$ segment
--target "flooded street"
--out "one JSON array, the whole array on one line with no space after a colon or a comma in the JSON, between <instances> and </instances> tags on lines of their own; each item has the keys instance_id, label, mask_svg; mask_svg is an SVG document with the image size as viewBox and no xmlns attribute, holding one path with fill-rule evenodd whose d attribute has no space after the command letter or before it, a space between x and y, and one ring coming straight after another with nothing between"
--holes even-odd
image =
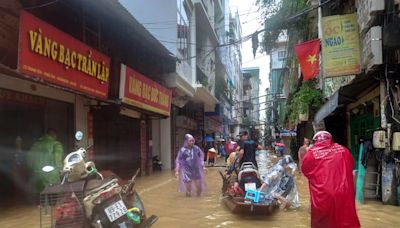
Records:
<instances>
[{"instance_id":1,"label":"flooded street","mask_svg":"<svg viewBox=\"0 0 400 228\"><path fill-rule=\"evenodd\" d=\"M224 169L221 167L212 167L207 170L206 179L208 186L208 196L201 198L194 197L188 198L181 194L176 192L177 181L174 176L173 172L166 171L147 177L138 180L137 185L137 189L144 202L148 214L155 214L159 216L159 220L155 223L154 227L205 227L310 227L309 200L308 182L304 176L297 175L296 180L300 196L301 207L296 210L277 210L274 214L267 216L245 216L235 215L230 212L221 201L221 179L218 173L218 169ZM400 222L400 207L382 205L380 202L375 202L367 201L366 205L357 205L358 213L362 227L397 227Z\"/></svg>"},{"instance_id":2,"label":"flooded street","mask_svg":"<svg viewBox=\"0 0 400 228\"><path fill-rule=\"evenodd\" d=\"M153 175L138 178L136 188L140 195L144 203L148 216L154 214L159 217L158 221L154 224L154 228L199 227L310 227L309 200L308 183L304 176L296 175L296 181L300 196L301 207L296 210L277 210L274 214L267 216L247 216L235 215L230 212L221 201L221 179L217 169L223 169L223 167L209 167L206 174L206 179L208 186L208 192L207 196L202 198L194 197L188 198L176 191L177 181L172 171L166 171L155 173ZM366 205L357 205L358 214L362 227L399 227L400 219L400 207L383 205L379 202L367 201ZM37 207L24 205L22 206L15 205L0 208L0 227L39 227L39 211ZM267 169L261 167L273 165L266 160L265 154L260 153L259 157L264 161L260 161L260 171L264 173Z\"/></svg>"}]
</instances>

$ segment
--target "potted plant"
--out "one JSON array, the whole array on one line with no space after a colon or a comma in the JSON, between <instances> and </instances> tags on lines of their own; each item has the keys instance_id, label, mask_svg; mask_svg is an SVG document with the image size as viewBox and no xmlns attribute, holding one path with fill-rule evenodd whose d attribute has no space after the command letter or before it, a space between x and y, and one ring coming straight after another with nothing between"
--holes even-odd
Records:
<instances>
[{"instance_id":1,"label":"potted plant","mask_svg":"<svg viewBox=\"0 0 400 228\"><path fill-rule=\"evenodd\" d=\"M322 90L318 89L313 86L312 82L303 83L298 91L292 95L292 98L288 107L289 109L289 118L292 123L298 123L302 121L308 121L308 119L314 115L323 104L324 100L323 99Z\"/></svg>"}]
</instances>

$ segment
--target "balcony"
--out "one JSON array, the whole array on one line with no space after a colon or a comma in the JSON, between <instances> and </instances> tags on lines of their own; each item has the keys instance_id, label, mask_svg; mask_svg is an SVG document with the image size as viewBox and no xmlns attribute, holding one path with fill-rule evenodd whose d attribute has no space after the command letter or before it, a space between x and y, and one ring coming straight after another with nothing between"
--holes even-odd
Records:
<instances>
[{"instance_id":1,"label":"balcony","mask_svg":"<svg viewBox=\"0 0 400 228\"><path fill-rule=\"evenodd\" d=\"M203 0L196 0L195 3L196 24L196 28L200 28L200 30L204 30L203 34L207 34L211 37L211 41L216 45L220 44L219 43L218 37L214 29L214 7L209 4L205 3L205 1Z\"/></svg>"},{"instance_id":2,"label":"balcony","mask_svg":"<svg viewBox=\"0 0 400 228\"><path fill-rule=\"evenodd\" d=\"M243 89L244 91L249 90L252 88L251 85L251 83L249 79L244 79L243 82Z\"/></svg>"}]
</instances>

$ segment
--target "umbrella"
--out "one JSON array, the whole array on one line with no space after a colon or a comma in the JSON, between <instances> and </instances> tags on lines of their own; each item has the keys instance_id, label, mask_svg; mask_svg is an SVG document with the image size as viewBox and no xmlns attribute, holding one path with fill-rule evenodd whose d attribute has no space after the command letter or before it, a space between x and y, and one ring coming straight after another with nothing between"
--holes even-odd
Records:
<instances>
[{"instance_id":1,"label":"umbrella","mask_svg":"<svg viewBox=\"0 0 400 228\"><path fill-rule=\"evenodd\" d=\"M211 142L215 140L210 136L204 136L204 141L207 142Z\"/></svg>"}]
</instances>

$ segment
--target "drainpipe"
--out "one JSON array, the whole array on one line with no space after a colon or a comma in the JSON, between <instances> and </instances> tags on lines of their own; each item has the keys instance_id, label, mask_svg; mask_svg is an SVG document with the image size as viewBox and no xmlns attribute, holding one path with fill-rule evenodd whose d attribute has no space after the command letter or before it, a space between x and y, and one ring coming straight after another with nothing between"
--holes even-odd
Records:
<instances>
[{"instance_id":1,"label":"drainpipe","mask_svg":"<svg viewBox=\"0 0 400 228\"><path fill-rule=\"evenodd\" d=\"M322 22L322 13L321 0L318 0L318 5L321 7L318 7L318 37L321 41L321 46L322 44L323 33ZM323 58L322 54L319 55L319 59L320 73L319 72L320 80L320 87L324 96L324 86L325 88L324 78L323 71L324 73L323 62Z\"/></svg>"}]
</instances>

